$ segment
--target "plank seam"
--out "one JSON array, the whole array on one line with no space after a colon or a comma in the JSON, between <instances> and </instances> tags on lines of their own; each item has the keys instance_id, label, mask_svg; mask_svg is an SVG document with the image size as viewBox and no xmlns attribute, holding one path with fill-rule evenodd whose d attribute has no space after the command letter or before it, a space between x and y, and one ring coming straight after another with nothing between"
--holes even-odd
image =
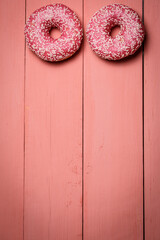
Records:
<instances>
[{"instance_id":1,"label":"plank seam","mask_svg":"<svg viewBox=\"0 0 160 240\"><path fill-rule=\"evenodd\" d=\"M23 170L23 240L24 240L25 236L24 237L25 227L25 161L26 145L26 137L25 130L26 132L25 119L25 97L26 81L26 40L24 40L24 94L23 92L24 96L24 127L23 125L24 129L24 141L23 139L24 145L23 147L24 151L24 155ZM25 0L25 25L26 23L26 18L27 0Z\"/></svg>"},{"instance_id":2,"label":"plank seam","mask_svg":"<svg viewBox=\"0 0 160 240\"><path fill-rule=\"evenodd\" d=\"M82 59L82 240L84 240L84 46L83 44ZM82 0L82 26L84 26L84 0ZM83 41L84 43L84 38Z\"/></svg>"},{"instance_id":3,"label":"plank seam","mask_svg":"<svg viewBox=\"0 0 160 240\"><path fill-rule=\"evenodd\" d=\"M144 130L145 132L144 125L144 43L143 41L142 48L142 148L143 154L142 152L143 156L143 240L145 240L145 167L144 150ZM142 21L144 25L144 0L142 0Z\"/></svg>"}]
</instances>

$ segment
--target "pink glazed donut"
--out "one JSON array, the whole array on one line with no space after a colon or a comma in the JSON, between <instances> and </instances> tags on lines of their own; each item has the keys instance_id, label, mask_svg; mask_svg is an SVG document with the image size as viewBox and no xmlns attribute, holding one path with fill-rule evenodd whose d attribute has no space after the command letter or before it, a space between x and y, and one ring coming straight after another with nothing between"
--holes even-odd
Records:
<instances>
[{"instance_id":1,"label":"pink glazed donut","mask_svg":"<svg viewBox=\"0 0 160 240\"><path fill-rule=\"evenodd\" d=\"M132 9L127 6L120 4L113 4L101 8L100 10L96 12L90 20L86 31L87 38L90 45L92 49L96 54L102 58L110 60L118 60L126 57L135 53L140 46L141 46L144 39L144 28L141 20L137 13ZM111 29L115 26L120 26L120 31L116 37L111 37Z\"/></svg>"},{"instance_id":2,"label":"pink glazed donut","mask_svg":"<svg viewBox=\"0 0 160 240\"><path fill-rule=\"evenodd\" d=\"M38 56L44 60L53 62L56 61L61 61L66 59L70 57L79 49L82 39L83 35L82 28L80 21L75 13L71 9L66 6L62 4L52 4L54 5L49 5L41 8L32 13L26 23L25 28L25 35L27 44L30 49ZM54 27L59 29L62 35L57 39L53 39L50 35L50 30Z\"/></svg>"}]
</instances>

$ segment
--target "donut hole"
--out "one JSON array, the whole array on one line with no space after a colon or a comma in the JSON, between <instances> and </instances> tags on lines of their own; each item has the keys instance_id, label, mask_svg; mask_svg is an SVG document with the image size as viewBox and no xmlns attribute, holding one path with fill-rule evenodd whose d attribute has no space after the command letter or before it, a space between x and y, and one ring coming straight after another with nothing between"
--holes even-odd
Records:
<instances>
[{"instance_id":1,"label":"donut hole","mask_svg":"<svg viewBox=\"0 0 160 240\"><path fill-rule=\"evenodd\" d=\"M110 34L112 38L115 38L119 33L121 29L119 25L117 25L113 27L112 26Z\"/></svg>"},{"instance_id":2,"label":"donut hole","mask_svg":"<svg viewBox=\"0 0 160 240\"><path fill-rule=\"evenodd\" d=\"M54 39L58 39L61 35L61 34L60 30L56 27L52 27L50 31L50 36Z\"/></svg>"}]
</instances>

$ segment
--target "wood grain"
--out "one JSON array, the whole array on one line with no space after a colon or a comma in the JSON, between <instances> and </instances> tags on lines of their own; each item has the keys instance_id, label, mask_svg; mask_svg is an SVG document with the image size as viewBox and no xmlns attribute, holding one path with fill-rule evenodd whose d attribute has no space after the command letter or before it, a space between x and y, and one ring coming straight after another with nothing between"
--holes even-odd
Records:
<instances>
[{"instance_id":1,"label":"wood grain","mask_svg":"<svg viewBox=\"0 0 160 240\"><path fill-rule=\"evenodd\" d=\"M115 240L122 240L126 239L135 240L143 240L143 191L142 138L142 56L141 51L129 59L116 62L106 61L101 59L93 53L88 44L85 40L84 63L84 90L84 104L85 108L84 113L84 183L84 239L89 240L104 240L108 239ZM85 27L91 16L99 9L103 6L113 3L117 1L91 0L85 0L84 5ZM141 9L142 2L137 0L133 1L118 1L129 6L136 10L141 17L142 7Z\"/></svg>"},{"instance_id":2,"label":"wood grain","mask_svg":"<svg viewBox=\"0 0 160 240\"><path fill-rule=\"evenodd\" d=\"M26 83L26 155L25 204L25 240L44 240L48 239L65 240L76 240L81 239L82 229L82 158L82 51L80 50L78 54L67 60L59 63L49 63L41 60L27 48ZM55 2L51 1L27 0L27 18L35 10L42 6ZM82 16L82 1L67 0L62 2L76 12L81 20Z\"/></svg>"},{"instance_id":3,"label":"wood grain","mask_svg":"<svg viewBox=\"0 0 160 240\"><path fill-rule=\"evenodd\" d=\"M145 136L144 140L144 144L145 180L145 218L146 240L160 240L160 229L159 225L160 221L160 176L159 172L160 166L160 133L159 129L160 125L160 79L159 56L159 41L160 31L159 27L160 17L159 10L160 12L160 1L154 0L151 3L149 0L145 0L144 5L144 14L146 31L147 35L145 44L144 55L144 105L145 121L144 130Z\"/></svg>"},{"instance_id":4,"label":"wood grain","mask_svg":"<svg viewBox=\"0 0 160 240\"><path fill-rule=\"evenodd\" d=\"M22 240L23 236L23 167L24 153L23 149L24 139L24 133L23 129L24 121L24 57L24 38L25 8L23 0L17 0L11 1L7 0L5 1L0 1L0 30L1 34L0 41L0 51L1 55L0 60L0 239L5 240Z\"/></svg>"},{"instance_id":5,"label":"wood grain","mask_svg":"<svg viewBox=\"0 0 160 240\"><path fill-rule=\"evenodd\" d=\"M65 240L82 240L82 234L84 240L143 240L143 165L142 92L142 57L141 50L134 56L128 59L117 62L110 62L101 59L94 54L86 40L84 40L84 60L82 49L74 56L66 61L59 63L47 63L38 58L27 48L26 53L26 78L24 87L24 56L24 37L25 9L28 17L37 8L55 2L48 0L27 0L26 10L24 1L17 0L11 1L0 1L0 29L1 33L0 46L1 55L0 62L1 77L0 82L0 212L0 240L44 240L48 239ZM159 240L160 232L159 228L160 216L160 179L159 175L160 143L159 125L160 119L160 90L159 77L160 77L158 48L159 42L159 16L160 4L158 0L144 0L144 9L145 25L147 34L144 51L144 141L145 205L145 240ZM83 10L83 1L64 0L60 1L75 11L82 21L82 14L84 9L84 29L91 17L100 7L116 2L109 0L84 0L84 8ZM134 9L142 16L142 1L121 0L117 2L127 5ZM82 200L82 148L84 156L83 162L84 166L83 172L84 194ZM84 117L82 113L82 78L84 82ZM83 231L82 233L82 202L84 202ZM82 146L82 130L84 135L84 146ZM25 125L25 143L24 140L24 123ZM82 119L84 123L84 129L82 129Z\"/></svg>"}]
</instances>

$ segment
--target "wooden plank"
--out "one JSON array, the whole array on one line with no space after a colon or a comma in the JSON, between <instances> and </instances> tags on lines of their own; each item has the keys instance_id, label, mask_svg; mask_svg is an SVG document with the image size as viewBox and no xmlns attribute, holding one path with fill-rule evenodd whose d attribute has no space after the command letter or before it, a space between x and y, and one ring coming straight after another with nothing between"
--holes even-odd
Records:
<instances>
[{"instance_id":1,"label":"wooden plank","mask_svg":"<svg viewBox=\"0 0 160 240\"><path fill-rule=\"evenodd\" d=\"M91 240L104 240L108 239L115 240L122 240L126 239L135 240L143 240L143 195L142 134L142 56L141 52L130 59L118 62L110 62L101 59L93 53L88 43L85 40L84 63L84 76L85 90L84 97L85 101L84 120L85 131L84 140L84 202L84 239ZM97 10L106 5L119 2L128 5L137 11L141 17L142 7L141 9L142 2L138 0L134 1L130 0L126 1L85 0L84 5L84 25L86 26L90 18Z\"/></svg>"},{"instance_id":2,"label":"wooden plank","mask_svg":"<svg viewBox=\"0 0 160 240\"><path fill-rule=\"evenodd\" d=\"M23 121L24 115L24 103L23 105L24 91L24 34L25 12L24 1L20 0L9 1L9 0L0 1L0 30L1 34L0 41L0 50L1 54L0 61L0 75L1 73L0 82L0 239L5 240L22 240L23 234L23 165L24 151L23 147L24 141Z\"/></svg>"},{"instance_id":3,"label":"wooden plank","mask_svg":"<svg viewBox=\"0 0 160 240\"><path fill-rule=\"evenodd\" d=\"M25 199L25 240L44 240L48 239L65 240L74 240L81 239L82 219L82 208L81 204L82 186L81 180L82 172L82 101L82 52L65 61L58 63L49 63L41 60L27 48L27 62L26 69L27 73L26 80L26 176ZM35 10L42 6L55 2L51 1L27 0L27 18ZM82 1L66 0L61 2L66 5L76 12L81 20L82 16Z\"/></svg>"},{"instance_id":4,"label":"wooden plank","mask_svg":"<svg viewBox=\"0 0 160 240\"><path fill-rule=\"evenodd\" d=\"M145 218L146 240L159 240L160 236L160 230L159 226L160 220L160 176L159 172L160 166L160 133L159 129L160 119L160 79L159 56L159 39L160 31L159 27L160 17L159 10L160 12L160 3L158 0L148 1L150 0L145 0L144 5L144 10L145 24L147 35L145 44L144 59L144 107L145 119L144 131L145 135L144 140L144 146L145 176Z\"/></svg>"}]
</instances>

